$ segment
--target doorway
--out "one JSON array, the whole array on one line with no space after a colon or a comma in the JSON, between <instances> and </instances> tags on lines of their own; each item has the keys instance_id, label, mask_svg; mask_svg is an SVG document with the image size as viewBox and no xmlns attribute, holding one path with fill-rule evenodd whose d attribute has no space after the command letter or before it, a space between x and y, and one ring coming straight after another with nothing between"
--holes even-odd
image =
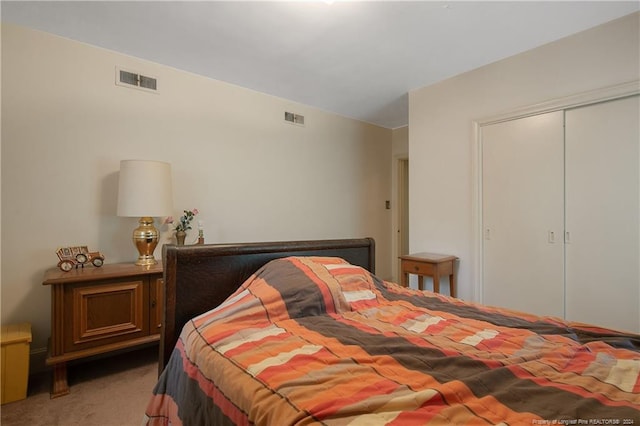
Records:
<instances>
[{"instance_id":1,"label":"doorway","mask_svg":"<svg viewBox=\"0 0 640 426\"><path fill-rule=\"evenodd\" d=\"M396 250L395 257L396 261L395 266L396 273L394 278L396 282L400 282L400 262L399 257L409 253L409 158L400 158L397 162L397 185L398 203L395 227L396 233Z\"/></svg>"}]
</instances>

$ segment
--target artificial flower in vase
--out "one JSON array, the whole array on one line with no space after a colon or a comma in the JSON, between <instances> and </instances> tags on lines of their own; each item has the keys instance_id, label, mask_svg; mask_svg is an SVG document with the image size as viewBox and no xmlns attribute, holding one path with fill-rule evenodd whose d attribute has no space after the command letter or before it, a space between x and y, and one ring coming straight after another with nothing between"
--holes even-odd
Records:
<instances>
[{"instance_id":1,"label":"artificial flower in vase","mask_svg":"<svg viewBox=\"0 0 640 426\"><path fill-rule=\"evenodd\" d=\"M192 229L190 224L194 217L199 213L198 209L194 209L190 210L184 210L184 214L185 215L181 216L174 229L176 234L177 245L184 245L187 230ZM173 224L174 220L172 216L169 216L165 221L166 224Z\"/></svg>"}]
</instances>

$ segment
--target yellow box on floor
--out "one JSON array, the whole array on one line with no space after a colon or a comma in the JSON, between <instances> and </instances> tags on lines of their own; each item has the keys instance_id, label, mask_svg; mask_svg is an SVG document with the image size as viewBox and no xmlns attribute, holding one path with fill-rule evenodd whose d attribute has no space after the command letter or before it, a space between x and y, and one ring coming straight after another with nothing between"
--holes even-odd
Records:
<instances>
[{"instance_id":1,"label":"yellow box on floor","mask_svg":"<svg viewBox=\"0 0 640 426\"><path fill-rule=\"evenodd\" d=\"M31 329L31 324L27 323L2 326L0 334L1 350L0 358L1 362L1 367L0 376L1 386L0 390L1 396L1 404L12 402L26 398L27 390L29 367L29 358L30 344L32 340Z\"/></svg>"}]
</instances>

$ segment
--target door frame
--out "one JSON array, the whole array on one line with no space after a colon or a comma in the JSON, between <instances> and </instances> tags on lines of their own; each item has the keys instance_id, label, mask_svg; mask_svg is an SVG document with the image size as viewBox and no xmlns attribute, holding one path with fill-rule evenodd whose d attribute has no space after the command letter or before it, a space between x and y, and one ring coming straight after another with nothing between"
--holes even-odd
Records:
<instances>
[{"instance_id":1,"label":"door frame","mask_svg":"<svg viewBox=\"0 0 640 426\"><path fill-rule=\"evenodd\" d=\"M472 250L471 267L473 278L473 300L483 304L483 248L482 185L482 136L481 131L484 126L550 112L558 111L640 94L640 79L634 81L589 91L536 104L521 108L514 109L505 113L477 119L472 121L473 130L471 175L472 179L472 237L471 246Z\"/></svg>"},{"instance_id":2,"label":"door frame","mask_svg":"<svg viewBox=\"0 0 640 426\"><path fill-rule=\"evenodd\" d=\"M398 257L408 251L409 239L409 176L408 172L409 164L409 158L407 154L394 155L393 170L394 182L393 186L394 200L394 207L392 211L392 282L400 282L399 272L400 270Z\"/></svg>"}]
</instances>

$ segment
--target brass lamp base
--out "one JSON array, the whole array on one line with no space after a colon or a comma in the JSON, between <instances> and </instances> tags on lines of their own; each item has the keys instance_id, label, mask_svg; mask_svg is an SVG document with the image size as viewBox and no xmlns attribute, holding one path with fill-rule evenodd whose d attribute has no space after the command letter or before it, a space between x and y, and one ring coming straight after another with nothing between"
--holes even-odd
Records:
<instances>
[{"instance_id":1,"label":"brass lamp base","mask_svg":"<svg viewBox=\"0 0 640 426\"><path fill-rule=\"evenodd\" d=\"M139 227L133 230L133 241L140 255L135 263L135 265L146 266L157 264L153 254L159 240L159 235L158 231L154 226L154 219L151 217L141 217L139 221Z\"/></svg>"}]
</instances>

